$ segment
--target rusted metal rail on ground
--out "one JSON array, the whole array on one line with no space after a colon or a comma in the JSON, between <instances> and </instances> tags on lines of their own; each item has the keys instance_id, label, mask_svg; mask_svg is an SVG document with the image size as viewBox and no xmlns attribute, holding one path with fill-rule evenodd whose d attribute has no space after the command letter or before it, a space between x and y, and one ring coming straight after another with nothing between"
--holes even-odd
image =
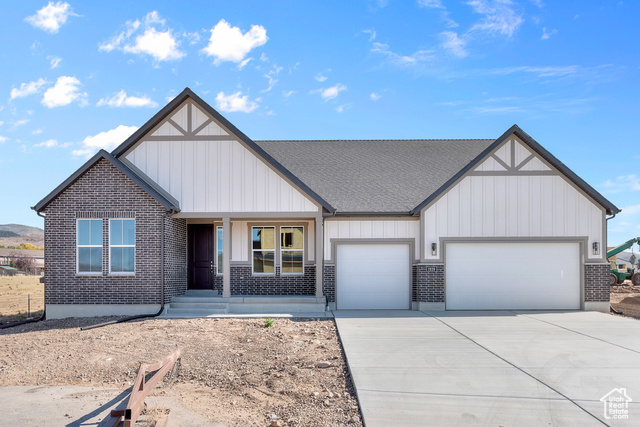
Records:
<instances>
[{"instance_id":1,"label":"rusted metal rail on ground","mask_svg":"<svg viewBox=\"0 0 640 427\"><path fill-rule=\"evenodd\" d=\"M177 350L159 362L150 365L143 363L140 367L129 398L126 408L121 410L112 410L106 425L110 427L117 427L123 424L123 427L133 427L144 408L144 401L146 397L150 392L172 368L181 356L181 351ZM168 418L168 414L156 422L156 427L165 426ZM156 372L147 380L145 380L147 373Z\"/></svg>"}]
</instances>

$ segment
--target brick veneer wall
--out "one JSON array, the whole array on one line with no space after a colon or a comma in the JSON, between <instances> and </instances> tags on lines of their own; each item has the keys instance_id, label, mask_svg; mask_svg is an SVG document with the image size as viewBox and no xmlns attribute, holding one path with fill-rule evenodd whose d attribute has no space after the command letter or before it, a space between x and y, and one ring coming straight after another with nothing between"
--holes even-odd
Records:
<instances>
[{"instance_id":1,"label":"brick veneer wall","mask_svg":"<svg viewBox=\"0 0 640 427\"><path fill-rule=\"evenodd\" d=\"M245 266L231 265L231 295L315 295L315 266L304 266L304 275L280 275L280 266L276 266L276 274L267 276L252 276L252 270L251 266Z\"/></svg>"},{"instance_id":2,"label":"brick veneer wall","mask_svg":"<svg viewBox=\"0 0 640 427\"><path fill-rule=\"evenodd\" d=\"M165 211L161 205L107 161L102 159L48 205L45 210L45 274L45 304L160 304L161 278L161 225ZM135 275L109 275L108 218L135 218L136 224ZM102 273L95 275L76 275L76 222L77 218L90 218L103 219L103 248ZM174 267L168 267L173 285L171 292L177 292L181 287L179 275ZM183 225L179 223L173 223L172 233L175 238ZM173 265L183 256L178 249L172 253Z\"/></svg>"},{"instance_id":3,"label":"brick veneer wall","mask_svg":"<svg viewBox=\"0 0 640 427\"><path fill-rule=\"evenodd\" d=\"M219 295L223 295L223 276L217 274L217 271L214 271L215 276L214 277L213 289L217 291L218 291Z\"/></svg>"},{"instance_id":4,"label":"brick veneer wall","mask_svg":"<svg viewBox=\"0 0 640 427\"><path fill-rule=\"evenodd\" d=\"M610 268L609 264L585 264L584 268L585 294L585 302L610 302L610 287L609 282Z\"/></svg>"},{"instance_id":5,"label":"brick veneer wall","mask_svg":"<svg viewBox=\"0 0 640 427\"><path fill-rule=\"evenodd\" d=\"M424 302L445 302L445 284L444 265L422 265L418 264L413 266L413 301ZM429 269L433 269L435 271L426 271Z\"/></svg>"},{"instance_id":6,"label":"brick veneer wall","mask_svg":"<svg viewBox=\"0 0 640 427\"><path fill-rule=\"evenodd\" d=\"M335 274L335 265L325 265L323 272L323 293L326 298L326 302L336 302L336 287L335 283L336 279Z\"/></svg>"},{"instance_id":7,"label":"brick veneer wall","mask_svg":"<svg viewBox=\"0 0 640 427\"><path fill-rule=\"evenodd\" d=\"M186 219L182 219L165 217L165 252L164 257L165 279L165 303L169 302L173 296L183 295L187 289L187 224Z\"/></svg>"}]
</instances>

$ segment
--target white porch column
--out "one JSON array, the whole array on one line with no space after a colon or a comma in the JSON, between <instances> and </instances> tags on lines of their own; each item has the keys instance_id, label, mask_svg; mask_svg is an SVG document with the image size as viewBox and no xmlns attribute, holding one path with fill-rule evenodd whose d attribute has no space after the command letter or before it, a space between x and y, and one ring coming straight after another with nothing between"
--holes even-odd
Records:
<instances>
[{"instance_id":1,"label":"white porch column","mask_svg":"<svg viewBox=\"0 0 640 427\"><path fill-rule=\"evenodd\" d=\"M230 268L231 246L231 227L230 218L226 217L228 218L223 218L223 286L223 292L222 296L225 298L229 298L231 296L230 291Z\"/></svg>"},{"instance_id":2,"label":"white porch column","mask_svg":"<svg viewBox=\"0 0 640 427\"><path fill-rule=\"evenodd\" d=\"M321 298L323 295L323 269L324 249L323 251L324 243L323 220L322 215L317 215L315 223L315 254L316 276L316 298Z\"/></svg>"}]
</instances>

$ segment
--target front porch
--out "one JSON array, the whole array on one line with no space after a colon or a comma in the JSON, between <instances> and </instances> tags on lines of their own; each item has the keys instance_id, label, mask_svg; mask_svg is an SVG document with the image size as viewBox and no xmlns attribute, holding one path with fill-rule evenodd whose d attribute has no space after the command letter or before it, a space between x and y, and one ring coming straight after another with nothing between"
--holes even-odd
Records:
<instances>
[{"instance_id":1,"label":"front porch","mask_svg":"<svg viewBox=\"0 0 640 427\"><path fill-rule=\"evenodd\" d=\"M326 301L324 297L318 298L314 296L294 295L266 295L262 296L250 295L239 295L228 297L224 297L214 290L188 290L184 295L174 296L161 317L166 318L178 318L219 317L242 315L282 317L325 317Z\"/></svg>"},{"instance_id":2,"label":"front porch","mask_svg":"<svg viewBox=\"0 0 640 427\"><path fill-rule=\"evenodd\" d=\"M323 293L323 217L317 214L311 216L307 213L288 213L288 215L263 213L259 215L253 214L238 214L235 218L223 217L205 218L177 213L174 218L186 218L186 285L180 294L173 293L172 304L192 303L205 304L202 300L191 302L191 298L216 298L209 303L229 303L231 312L244 313L239 305L259 309L261 304L269 304L272 310L284 303L282 310L289 311L294 304L322 304L326 302ZM178 309L181 305L174 305L172 309ZM319 312L318 307L308 307Z\"/></svg>"}]
</instances>

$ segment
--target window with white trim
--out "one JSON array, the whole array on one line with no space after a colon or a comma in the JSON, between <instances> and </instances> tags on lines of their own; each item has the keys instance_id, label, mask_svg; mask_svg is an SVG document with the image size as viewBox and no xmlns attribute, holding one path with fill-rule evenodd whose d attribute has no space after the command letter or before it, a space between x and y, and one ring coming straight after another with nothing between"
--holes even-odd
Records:
<instances>
[{"instance_id":1,"label":"window with white trim","mask_svg":"<svg viewBox=\"0 0 640 427\"><path fill-rule=\"evenodd\" d=\"M304 227L300 226L289 226L285 227L280 227L280 256L281 274L303 274L304 270Z\"/></svg>"},{"instance_id":2,"label":"window with white trim","mask_svg":"<svg viewBox=\"0 0 640 427\"><path fill-rule=\"evenodd\" d=\"M217 248L216 246L217 262L217 275L223 275L223 227L219 225L216 229L216 236L217 238L216 242Z\"/></svg>"},{"instance_id":3,"label":"window with white trim","mask_svg":"<svg viewBox=\"0 0 640 427\"><path fill-rule=\"evenodd\" d=\"M109 225L110 273L119 274L130 274L135 272L135 219L111 219Z\"/></svg>"},{"instance_id":4,"label":"window with white trim","mask_svg":"<svg viewBox=\"0 0 640 427\"><path fill-rule=\"evenodd\" d=\"M103 223L101 219L77 219L77 273L102 273L103 230Z\"/></svg>"},{"instance_id":5,"label":"window with white trim","mask_svg":"<svg viewBox=\"0 0 640 427\"><path fill-rule=\"evenodd\" d=\"M271 226L254 226L252 229L252 272L255 274L275 274L275 227Z\"/></svg>"}]
</instances>

